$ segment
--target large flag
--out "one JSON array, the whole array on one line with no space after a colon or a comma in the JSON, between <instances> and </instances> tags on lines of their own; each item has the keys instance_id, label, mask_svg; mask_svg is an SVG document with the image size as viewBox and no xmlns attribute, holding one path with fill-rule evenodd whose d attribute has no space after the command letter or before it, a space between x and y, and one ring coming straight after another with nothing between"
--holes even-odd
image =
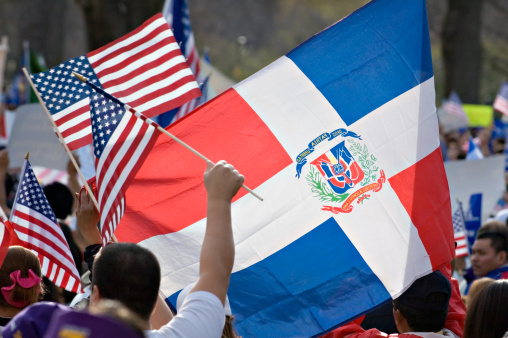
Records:
<instances>
[{"instance_id":1,"label":"large flag","mask_svg":"<svg viewBox=\"0 0 508 338\"><path fill-rule=\"evenodd\" d=\"M455 252L455 257L463 257L468 256L468 246L466 236L467 236L466 231L463 211L462 204L459 200L458 206L452 217L453 223L454 234L454 238L456 243Z\"/></svg>"},{"instance_id":2,"label":"large flag","mask_svg":"<svg viewBox=\"0 0 508 338\"><path fill-rule=\"evenodd\" d=\"M96 172L96 180L98 188L98 199L100 214L101 233L104 246L109 241L123 215L125 208L125 201L124 192L158 137L160 133L152 122L115 98L102 91L96 87L92 86L92 93L90 99L90 106Z\"/></svg>"},{"instance_id":3,"label":"large flag","mask_svg":"<svg viewBox=\"0 0 508 338\"><path fill-rule=\"evenodd\" d=\"M174 34L176 40L180 46L182 53L186 59L189 66L201 87L207 77L201 71L199 57L195 43L190 20L188 4L186 0L166 0L163 7L163 15L166 19ZM179 107L159 116L157 121L164 127L176 121L187 114L198 106L204 101L200 97L186 103Z\"/></svg>"},{"instance_id":4,"label":"large flag","mask_svg":"<svg viewBox=\"0 0 508 338\"><path fill-rule=\"evenodd\" d=\"M213 161L226 159L246 177L245 183L266 200L262 202L240 190L233 201L232 214L236 254L228 295L239 334L250 337L307 337L321 334L399 296L416 279L451 261L454 256L454 240L450 197L440 149L433 74L425 0L384 0L372 2L312 38L254 75L201 106L167 129ZM199 255L206 224L206 191L202 181L205 163L180 145L161 136L126 192L126 212L115 234L120 241L137 242L153 251L161 261L163 291L173 305L179 291L198 278Z\"/></svg>"},{"instance_id":5,"label":"large flag","mask_svg":"<svg viewBox=\"0 0 508 338\"><path fill-rule=\"evenodd\" d=\"M468 118L463 108L462 103L459 96L458 95L455 91L452 91L448 99L444 101L443 106L444 111L461 119L468 122Z\"/></svg>"},{"instance_id":6,"label":"large flag","mask_svg":"<svg viewBox=\"0 0 508 338\"><path fill-rule=\"evenodd\" d=\"M72 292L81 292L80 276L74 262L68 244L52 210L34 173L28 160L25 161L20 174L20 180L10 218L10 222L23 246L33 251L38 255L41 265L43 275L56 285Z\"/></svg>"},{"instance_id":7,"label":"large flag","mask_svg":"<svg viewBox=\"0 0 508 338\"><path fill-rule=\"evenodd\" d=\"M506 115L508 115L508 83L504 81L503 82L499 91L493 104L493 108L498 111Z\"/></svg>"},{"instance_id":8,"label":"large flag","mask_svg":"<svg viewBox=\"0 0 508 338\"><path fill-rule=\"evenodd\" d=\"M101 48L63 63L47 72L30 75L35 84L69 148L73 150L92 143L89 107L89 90L85 85L72 75L72 71L85 75L92 83L139 110L149 117L157 115L179 106L200 95L198 86L181 53L178 44L161 13L154 16L137 29Z\"/></svg>"}]
</instances>

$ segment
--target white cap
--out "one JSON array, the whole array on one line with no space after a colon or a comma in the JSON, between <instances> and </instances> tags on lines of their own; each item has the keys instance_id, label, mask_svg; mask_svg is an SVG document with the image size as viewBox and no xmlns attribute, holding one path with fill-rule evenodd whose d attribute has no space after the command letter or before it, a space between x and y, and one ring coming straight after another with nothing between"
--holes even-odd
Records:
<instances>
[{"instance_id":1,"label":"white cap","mask_svg":"<svg viewBox=\"0 0 508 338\"><path fill-rule=\"evenodd\" d=\"M185 287L180 293L177 298L176 307L177 313L178 313L183 303L185 298L189 292L195 284L195 282L193 282ZM224 308L224 312L226 316L232 316L232 314L228 297L226 296Z\"/></svg>"}]
</instances>

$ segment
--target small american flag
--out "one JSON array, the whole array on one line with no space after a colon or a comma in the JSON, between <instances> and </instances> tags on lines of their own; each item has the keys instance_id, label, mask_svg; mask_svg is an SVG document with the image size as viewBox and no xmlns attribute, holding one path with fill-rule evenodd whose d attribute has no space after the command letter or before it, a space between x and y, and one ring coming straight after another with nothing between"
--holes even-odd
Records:
<instances>
[{"instance_id":1,"label":"small american flag","mask_svg":"<svg viewBox=\"0 0 508 338\"><path fill-rule=\"evenodd\" d=\"M462 206L461 202L459 202L459 206L454 213L452 218L453 222L454 235L454 239L456 243L455 256L458 257L464 257L468 255L468 249L467 242L465 225L463 213Z\"/></svg>"},{"instance_id":2,"label":"small american flag","mask_svg":"<svg viewBox=\"0 0 508 338\"><path fill-rule=\"evenodd\" d=\"M506 115L508 115L508 83L504 81L503 82L494 102L493 107L496 110Z\"/></svg>"},{"instance_id":3,"label":"small american flag","mask_svg":"<svg viewBox=\"0 0 508 338\"><path fill-rule=\"evenodd\" d=\"M201 84L205 82L204 75L201 71L199 61L199 55L195 43L190 20L188 4L186 0L166 0L163 9L163 15L166 19L168 24L172 29L175 37L188 64L198 82ZM182 105L181 107L162 115L158 122L162 125L166 126L176 121L189 113L206 100L203 101L201 98L197 98ZM204 86L200 85L200 89Z\"/></svg>"},{"instance_id":4,"label":"small american flag","mask_svg":"<svg viewBox=\"0 0 508 338\"><path fill-rule=\"evenodd\" d=\"M152 117L177 107L200 95L198 85L182 54L178 45L162 14L158 14L147 21L136 30L101 48L63 63L49 71L31 75L34 82L70 150L75 150L92 142L90 123L89 102L90 89L71 74L73 71L84 75L95 85L106 90L130 105L138 108L147 116Z\"/></svg>"},{"instance_id":5,"label":"small american flag","mask_svg":"<svg viewBox=\"0 0 508 338\"><path fill-rule=\"evenodd\" d=\"M455 91L452 91L448 99L443 104L443 108L446 112L459 118L466 121L469 121L467 116L463 108L462 103L458 95Z\"/></svg>"},{"instance_id":6,"label":"small american flag","mask_svg":"<svg viewBox=\"0 0 508 338\"><path fill-rule=\"evenodd\" d=\"M99 88L90 85L93 89L90 98L90 107L92 122L93 142L100 214L101 233L104 245L108 242L123 216L125 208L125 191L146 157L160 133L152 121L103 91Z\"/></svg>"},{"instance_id":7,"label":"small american flag","mask_svg":"<svg viewBox=\"0 0 508 338\"><path fill-rule=\"evenodd\" d=\"M42 273L56 285L72 292L81 292L80 278L67 242L52 210L34 173L28 160L25 160L21 171L19 184L10 218L10 222L17 236L25 248L32 250L38 255L42 268Z\"/></svg>"}]
</instances>

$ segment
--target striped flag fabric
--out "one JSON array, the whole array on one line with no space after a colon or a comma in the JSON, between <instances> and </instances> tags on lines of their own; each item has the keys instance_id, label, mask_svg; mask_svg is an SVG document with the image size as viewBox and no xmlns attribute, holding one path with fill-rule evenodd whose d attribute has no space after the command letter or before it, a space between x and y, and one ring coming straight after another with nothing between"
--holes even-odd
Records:
<instances>
[{"instance_id":1,"label":"striped flag fabric","mask_svg":"<svg viewBox=\"0 0 508 338\"><path fill-rule=\"evenodd\" d=\"M228 291L231 308L239 334L246 337L307 337L320 335L397 297L418 278L451 262L455 252L450 196L439 143L439 128L436 114L434 80L425 0L383 0L373 1L310 39L262 70L201 106L167 130L215 162L224 158L245 176L245 184L265 199L263 203L241 190L232 201L232 215L236 257ZM201 182L206 163L174 142L160 137L127 190L125 213L115 234L119 241L136 242L154 252L161 263L162 291L173 306L181 289L197 279L200 251L206 223L206 189Z\"/></svg>"},{"instance_id":2,"label":"striped flag fabric","mask_svg":"<svg viewBox=\"0 0 508 338\"><path fill-rule=\"evenodd\" d=\"M125 199L124 192L150 150L160 134L153 122L94 85L87 82L91 89L90 106L96 174L96 182L98 189L98 199L100 215L101 233L104 246L110 239L123 215L125 208Z\"/></svg>"},{"instance_id":3,"label":"striped flag fabric","mask_svg":"<svg viewBox=\"0 0 508 338\"><path fill-rule=\"evenodd\" d=\"M56 285L72 292L82 292L79 273L76 267L68 244L52 210L28 160L25 160L20 175L20 180L10 218L10 222L17 236L24 247L33 251L38 255L41 265L43 275Z\"/></svg>"},{"instance_id":4,"label":"striped flag fabric","mask_svg":"<svg viewBox=\"0 0 508 338\"><path fill-rule=\"evenodd\" d=\"M462 119L468 122L468 118L463 108L462 103L458 94L454 91L453 90L450 94L449 98L443 103L443 109L448 113Z\"/></svg>"},{"instance_id":5,"label":"striped flag fabric","mask_svg":"<svg viewBox=\"0 0 508 338\"><path fill-rule=\"evenodd\" d=\"M148 117L152 117L179 106L200 95L199 88L165 19L159 13L148 20L137 29L103 47L65 62L48 71L31 75L34 83L71 151L92 143L92 133L90 125L89 100L90 91L85 85L72 75L72 71L85 75L94 84L141 111Z\"/></svg>"},{"instance_id":6,"label":"striped flag fabric","mask_svg":"<svg viewBox=\"0 0 508 338\"><path fill-rule=\"evenodd\" d=\"M508 83L504 80L493 104L493 108L498 111L506 115L508 115Z\"/></svg>"},{"instance_id":7,"label":"striped flag fabric","mask_svg":"<svg viewBox=\"0 0 508 338\"><path fill-rule=\"evenodd\" d=\"M464 215L461 202L458 202L458 206L452 217L454 234L454 239L456 243L455 253L455 257L463 257L468 256L468 248L466 235L467 235L465 226Z\"/></svg>"},{"instance_id":8,"label":"striped flag fabric","mask_svg":"<svg viewBox=\"0 0 508 338\"><path fill-rule=\"evenodd\" d=\"M188 4L186 0L166 0L163 7L163 16L167 21L172 30L176 40L180 46L182 52L189 66L201 87L206 78L201 71L198 52L195 43L190 20ZM199 97L184 104L180 107L159 116L158 121L163 127L175 122L193 110L203 102Z\"/></svg>"}]
</instances>

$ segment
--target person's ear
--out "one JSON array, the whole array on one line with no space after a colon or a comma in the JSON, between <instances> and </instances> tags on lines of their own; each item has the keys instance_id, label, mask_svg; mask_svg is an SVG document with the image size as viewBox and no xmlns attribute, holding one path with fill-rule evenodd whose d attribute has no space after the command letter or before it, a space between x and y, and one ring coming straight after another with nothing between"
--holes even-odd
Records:
<instances>
[{"instance_id":1,"label":"person's ear","mask_svg":"<svg viewBox=\"0 0 508 338\"><path fill-rule=\"evenodd\" d=\"M500 264L502 265L506 263L507 259L507 252L503 250L500 250L496 255Z\"/></svg>"},{"instance_id":2,"label":"person's ear","mask_svg":"<svg viewBox=\"0 0 508 338\"><path fill-rule=\"evenodd\" d=\"M101 297L100 292L97 285L93 285L92 288L92 290L90 296L90 302L89 307L92 308L96 306L101 299Z\"/></svg>"}]
</instances>

